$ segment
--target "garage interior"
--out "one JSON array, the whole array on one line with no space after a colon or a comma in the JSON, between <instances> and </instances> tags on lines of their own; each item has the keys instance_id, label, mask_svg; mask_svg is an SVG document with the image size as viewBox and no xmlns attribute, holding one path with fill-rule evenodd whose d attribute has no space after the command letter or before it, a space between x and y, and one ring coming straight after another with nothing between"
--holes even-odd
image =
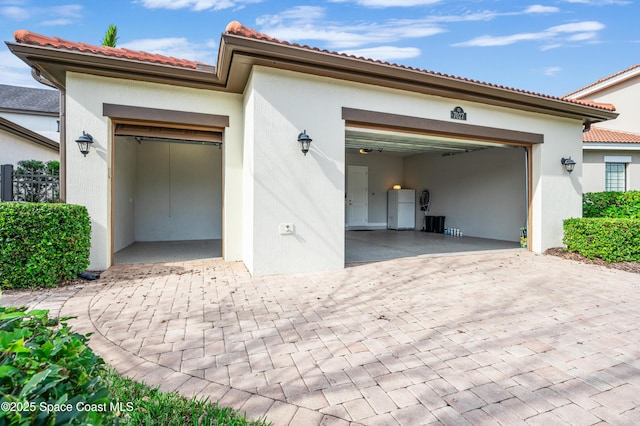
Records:
<instances>
[{"instance_id":1,"label":"garage interior","mask_svg":"<svg viewBox=\"0 0 640 426\"><path fill-rule=\"evenodd\" d=\"M218 257L222 257L222 130L218 131L130 124L117 124L114 131L113 204L113 264L172 262Z\"/></svg>"},{"instance_id":2,"label":"garage interior","mask_svg":"<svg viewBox=\"0 0 640 426\"><path fill-rule=\"evenodd\" d=\"M520 229L527 226L528 214L528 152L526 147L484 140L477 140L354 125L347 122L345 137L347 175L345 205L345 263L371 262L402 257L491 250L520 249ZM387 230L387 191L396 186L415 190L415 227L411 230ZM459 229L463 236L456 236L435 232L424 232L426 216L444 216L444 227ZM430 194L428 211L421 211L419 200L420 194L426 188ZM354 201L364 195L365 213L352 213ZM366 189L358 188L358 176L367 170ZM350 185L350 176L357 182Z\"/></svg>"}]
</instances>

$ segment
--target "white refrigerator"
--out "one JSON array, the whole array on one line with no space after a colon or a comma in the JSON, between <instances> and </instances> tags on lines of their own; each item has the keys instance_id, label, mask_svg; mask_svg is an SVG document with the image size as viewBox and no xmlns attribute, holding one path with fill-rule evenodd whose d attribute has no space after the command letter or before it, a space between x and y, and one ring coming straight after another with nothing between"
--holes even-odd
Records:
<instances>
[{"instance_id":1,"label":"white refrigerator","mask_svg":"<svg viewBox=\"0 0 640 426\"><path fill-rule=\"evenodd\" d=\"M411 230L415 229L415 218L416 214L415 203L415 190L411 189L402 189L398 190L389 190L387 207L388 211L387 220L387 228L395 230Z\"/></svg>"}]
</instances>

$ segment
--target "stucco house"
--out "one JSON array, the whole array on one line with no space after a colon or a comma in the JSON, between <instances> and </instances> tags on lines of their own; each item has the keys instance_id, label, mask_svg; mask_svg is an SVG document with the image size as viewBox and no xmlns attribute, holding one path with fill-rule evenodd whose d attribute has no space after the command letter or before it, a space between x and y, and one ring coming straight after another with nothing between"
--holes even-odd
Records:
<instances>
[{"instance_id":1,"label":"stucco house","mask_svg":"<svg viewBox=\"0 0 640 426\"><path fill-rule=\"evenodd\" d=\"M253 275L302 272L343 268L345 264L345 228L359 223L376 227L386 224L386 191L397 185L419 191L428 187L433 201L430 214L442 215L471 237L518 241L521 226L529 229L529 249L538 252L562 244L562 219L581 215L582 129L618 116L612 105L549 96L462 78L284 42L232 21L222 33L216 66L129 50L89 45L18 30L8 48L62 92L64 117L61 152L66 201L87 206L92 219L91 268L101 269L112 265L115 252L138 241L221 239L223 259L243 262ZM94 140L86 157L79 151L76 141L85 132ZM572 174L561 163L562 157L577 160ZM425 212L415 207L416 227L420 227ZM312 139L308 152L302 153L304 138Z\"/></svg>"},{"instance_id":2,"label":"stucco house","mask_svg":"<svg viewBox=\"0 0 640 426\"><path fill-rule=\"evenodd\" d=\"M614 104L619 115L616 119L591 128L589 132L584 132L583 175L583 192L640 190L640 109L637 101L640 96L640 63L599 80L566 95L565 98L577 100L586 99L598 102Z\"/></svg>"},{"instance_id":3,"label":"stucco house","mask_svg":"<svg viewBox=\"0 0 640 426\"><path fill-rule=\"evenodd\" d=\"M59 93L55 90L42 89L5 85L0 84L0 164L8 164L17 165L18 161L31 159L43 161L57 160L59 156L59 135L58 131L59 113Z\"/></svg>"}]
</instances>

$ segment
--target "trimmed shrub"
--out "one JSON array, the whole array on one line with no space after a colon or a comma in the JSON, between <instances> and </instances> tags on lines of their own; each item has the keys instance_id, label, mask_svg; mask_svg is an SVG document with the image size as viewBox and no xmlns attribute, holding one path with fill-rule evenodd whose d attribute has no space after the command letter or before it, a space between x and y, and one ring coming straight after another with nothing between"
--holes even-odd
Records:
<instances>
[{"instance_id":1,"label":"trimmed shrub","mask_svg":"<svg viewBox=\"0 0 640 426\"><path fill-rule=\"evenodd\" d=\"M577 252L589 258L597 257L609 262L632 261L640 262L640 220L634 219L590 218L573 218L564 220L564 235L563 242L567 247L569 251Z\"/></svg>"},{"instance_id":2,"label":"trimmed shrub","mask_svg":"<svg viewBox=\"0 0 640 426\"><path fill-rule=\"evenodd\" d=\"M601 192L587 193L583 194L583 217L588 218L631 218L640 219L640 191L628 191L626 192Z\"/></svg>"},{"instance_id":3,"label":"trimmed shrub","mask_svg":"<svg viewBox=\"0 0 640 426\"><path fill-rule=\"evenodd\" d=\"M28 425L33 424L51 425L56 424L103 424L110 414L100 410L100 406L109 406L109 390L103 378L106 374L105 364L87 345L87 338L81 334L73 333L64 321L69 318L50 319L45 309L26 312L27 307L0 307L0 406L0 424Z\"/></svg>"},{"instance_id":4,"label":"trimmed shrub","mask_svg":"<svg viewBox=\"0 0 640 426\"><path fill-rule=\"evenodd\" d=\"M89 263L90 237L90 223L88 213L85 207L71 204L9 203L0 203L0 288L11 288L53 287L63 280L73 278L86 269Z\"/></svg>"}]
</instances>

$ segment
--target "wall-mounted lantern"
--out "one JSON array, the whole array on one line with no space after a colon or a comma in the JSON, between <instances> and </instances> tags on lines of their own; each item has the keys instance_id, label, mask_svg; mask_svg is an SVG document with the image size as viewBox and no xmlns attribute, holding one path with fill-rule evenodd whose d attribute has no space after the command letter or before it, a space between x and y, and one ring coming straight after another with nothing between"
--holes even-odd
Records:
<instances>
[{"instance_id":1,"label":"wall-mounted lantern","mask_svg":"<svg viewBox=\"0 0 640 426\"><path fill-rule=\"evenodd\" d=\"M83 131L83 134L76 139L76 143L77 143L80 151L85 157L89 153L89 149L91 145L94 141L93 142L93 137L89 134Z\"/></svg>"},{"instance_id":2,"label":"wall-mounted lantern","mask_svg":"<svg viewBox=\"0 0 640 426\"><path fill-rule=\"evenodd\" d=\"M298 141L301 145L301 150L305 156L309 150L312 139L306 134L306 130L303 131L303 132L298 135Z\"/></svg>"},{"instance_id":3,"label":"wall-mounted lantern","mask_svg":"<svg viewBox=\"0 0 640 426\"><path fill-rule=\"evenodd\" d=\"M570 158L572 157L567 157L569 158L562 158L561 160L561 164L564 165L565 168L568 173L572 173L573 169L574 170L576 163L575 161Z\"/></svg>"}]
</instances>

